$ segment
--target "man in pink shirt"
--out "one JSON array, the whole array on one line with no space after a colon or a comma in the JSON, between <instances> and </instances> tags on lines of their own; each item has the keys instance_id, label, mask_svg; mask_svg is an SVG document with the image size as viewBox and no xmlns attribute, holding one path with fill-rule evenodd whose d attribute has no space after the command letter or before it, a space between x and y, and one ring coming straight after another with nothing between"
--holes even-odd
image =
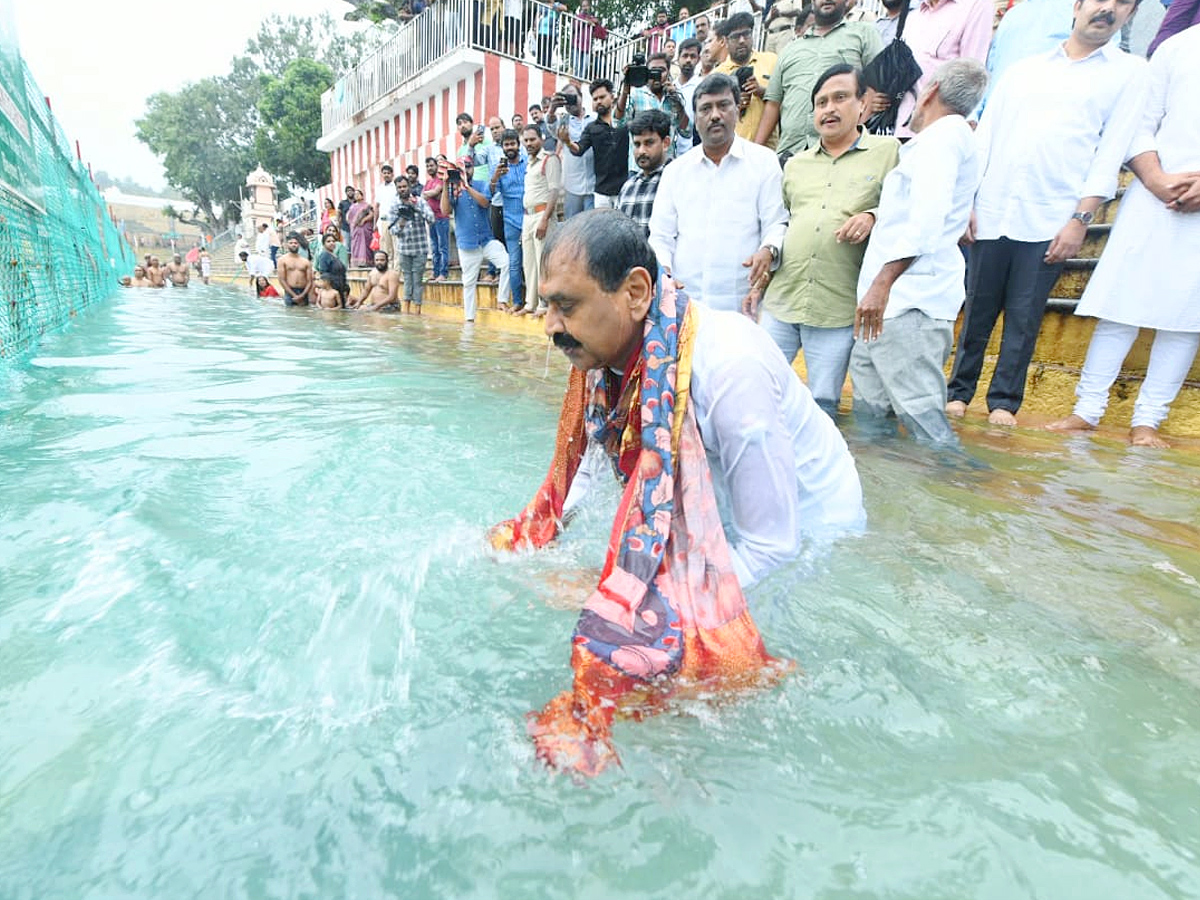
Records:
<instances>
[{"instance_id":1,"label":"man in pink shirt","mask_svg":"<svg viewBox=\"0 0 1200 900\"><path fill-rule=\"evenodd\" d=\"M896 121L896 137L903 139L913 138L914 133L907 125L917 98L932 74L942 62L963 57L986 62L993 31L994 6L991 0L922 0L921 4L910 9L902 38L910 48L923 73L913 90L902 100Z\"/></svg>"},{"instance_id":2,"label":"man in pink shirt","mask_svg":"<svg viewBox=\"0 0 1200 900\"><path fill-rule=\"evenodd\" d=\"M432 261L433 265L432 280L439 283L447 280L449 273L450 216L444 213L440 200L443 187L443 180L439 170L445 163L444 157L440 160L434 157L430 157L425 160L427 177L422 189L422 195L430 205L434 213L434 220L429 226Z\"/></svg>"}]
</instances>

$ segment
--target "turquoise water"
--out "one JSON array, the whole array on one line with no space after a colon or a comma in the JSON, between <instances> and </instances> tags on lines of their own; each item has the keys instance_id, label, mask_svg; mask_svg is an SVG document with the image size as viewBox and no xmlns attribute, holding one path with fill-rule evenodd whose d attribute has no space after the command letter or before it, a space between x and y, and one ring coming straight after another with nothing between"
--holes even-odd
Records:
<instances>
[{"instance_id":1,"label":"turquoise water","mask_svg":"<svg viewBox=\"0 0 1200 900\"><path fill-rule=\"evenodd\" d=\"M84 315L0 379L0 898L649 898L1171 898L1200 896L1200 464L1193 455L1134 451L1100 440L967 432L973 466L898 442L867 446L854 439L872 521L869 534L779 572L750 595L769 650L798 660L806 671L776 691L718 708L695 706L615 732L624 765L585 785L548 773L533 760L522 717L569 683L568 640L586 573L599 570L609 521L603 508L588 510L559 545L541 554L496 561L483 548L482 529L519 509L545 473L564 368L540 343L441 323L282 310L221 287L193 287L186 293L129 291Z\"/></svg>"}]
</instances>

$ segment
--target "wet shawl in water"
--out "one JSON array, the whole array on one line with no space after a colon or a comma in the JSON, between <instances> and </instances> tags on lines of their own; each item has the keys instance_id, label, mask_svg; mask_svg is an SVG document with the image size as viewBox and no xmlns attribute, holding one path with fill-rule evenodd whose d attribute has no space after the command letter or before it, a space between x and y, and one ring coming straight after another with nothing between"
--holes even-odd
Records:
<instances>
[{"instance_id":1,"label":"wet shawl in water","mask_svg":"<svg viewBox=\"0 0 1200 900\"><path fill-rule=\"evenodd\" d=\"M572 368L560 419L554 458L545 482L522 514L493 528L491 541L499 549L538 548L552 540L560 528L563 505L589 437L604 447L625 487L613 525L601 580L582 610L572 641L573 686L530 717L529 729L541 757L555 767L594 775L617 758L609 736L615 716L636 718L657 711L668 699L771 684L791 667L768 656L737 581L716 503L711 474L689 398L693 340L699 308L662 278L646 320L641 351L615 391L605 369L585 373Z\"/></svg>"}]
</instances>

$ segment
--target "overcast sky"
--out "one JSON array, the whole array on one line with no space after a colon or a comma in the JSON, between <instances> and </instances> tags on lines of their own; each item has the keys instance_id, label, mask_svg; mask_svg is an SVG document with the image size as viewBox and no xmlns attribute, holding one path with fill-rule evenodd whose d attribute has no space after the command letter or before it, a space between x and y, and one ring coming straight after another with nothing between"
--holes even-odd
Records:
<instances>
[{"instance_id":1,"label":"overcast sky","mask_svg":"<svg viewBox=\"0 0 1200 900\"><path fill-rule=\"evenodd\" d=\"M159 162L135 136L134 121L143 113L146 98L157 91L173 91L190 81L227 72L230 59L242 50L247 39L257 32L259 23L269 14L308 16L327 11L339 21L351 7L337 0L212 0L188 5L157 0L19 0L14 4L21 51L43 92L50 97L54 111L69 139L80 141L84 160L115 177L129 177L158 189L166 184Z\"/></svg>"}]
</instances>

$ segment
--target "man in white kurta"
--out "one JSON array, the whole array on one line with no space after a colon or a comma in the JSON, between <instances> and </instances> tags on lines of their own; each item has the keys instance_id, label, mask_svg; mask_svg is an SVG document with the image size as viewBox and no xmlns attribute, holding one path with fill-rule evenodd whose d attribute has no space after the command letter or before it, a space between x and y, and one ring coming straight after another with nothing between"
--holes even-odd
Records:
<instances>
[{"instance_id":1,"label":"man in white kurta","mask_svg":"<svg viewBox=\"0 0 1200 900\"><path fill-rule=\"evenodd\" d=\"M1166 446L1157 433L1200 347L1200 105L1200 25L1196 25L1162 43L1149 66L1150 92L1142 125L1129 150L1129 165L1138 178L1124 196L1111 236L1075 313L1098 318L1076 393L1078 399L1072 415L1048 427L1056 431L1092 430L1104 415L1111 387L1141 327L1156 330L1148 371L1135 403L1130 440L1137 445Z\"/></svg>"}]
</instances>

